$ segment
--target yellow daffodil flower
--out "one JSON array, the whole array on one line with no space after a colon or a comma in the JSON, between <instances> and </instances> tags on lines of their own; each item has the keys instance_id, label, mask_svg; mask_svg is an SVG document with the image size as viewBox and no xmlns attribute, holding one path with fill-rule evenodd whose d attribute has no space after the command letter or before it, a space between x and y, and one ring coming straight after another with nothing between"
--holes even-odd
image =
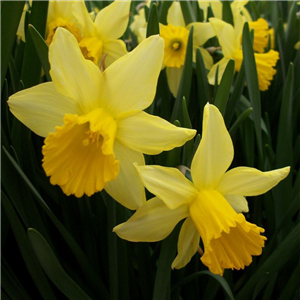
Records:
<instances>
[{"instance_id":1,"label":"yellow daffodil flower","mask_svg":"<svg viewBox=\"0 0 300 300\"><path fill-rule=\"evenodd\" d=\"M240 43L243 25L244 23L243 17L237 12L234 19L235 23L235 27L221 20L214 18L210 18L209 20L217 35L219 42L222 47L222 51L224 56L221 60L212 67L208 75L209 83L213 85L215 82L215 75L217 67L219 67L218 80L219 83L221 79L227 64L230 59L235 59L235 70L239 72L242 63L243 55ZM274 68L279 58L279 52L272 50L266 53L254 53L256 63L256 67L259 81L259 87L261 91L267 90L276 72Z\"/></svg>"},{"instance_id":2,"label":"yellow daffodil flower","mask_svg":"<svg viewBox=\"0 0 300 300\"><path fill-rule=\"evenodd\" d=\"M58 27L63 27L73 34L79 43L81 50L85 58L90 60L99 65L104 54L108 54L105 61L107 67L114 61L127 53L125 42L118 39L122 36L126 29L128 23L129 17L130 1L116 1L106 7L99 12L93 21L91 16L88 12L84 1L49 1L46 36L46 43L50 46L55 32Z\"/></svg>"},{"instance_id":3,"label":"yellow daffodil flower","mask_svg":"<svg viewBox=\"0 0 300 300\"><path fill-rule=\"evenodd\" d=\"M253 47L254 51L261 53L263 53L268 44L269 36L269 28L268 24L266 20L262 18L260 18L256 21L249 22L249 26L250 32L253 28L254 32Z\"/></svg>"},{"instance_id":4,"label":"yellow daffodil flower","mask_svg":"<svg viewBox=\"0 0 300 300\"><path fill-rule=\"evenodd\" d=\"M290 168L288 167L266 172L262 172L256 169L247 167L237 167L226 172L232 162L234 153L232 141L226 128L222 115L214 105L206 104L204 111L202 139L196 152L191 165L191 172L192 182L185 177L178 169L155 166L136 166L146 188L156 196L148 201L126 222L115 227L114 232L123 239L136 242L153 242L161 240L168 236L180 220L185 219L179 235L178 246L178 254L172 264L172 268L182 268L188 263L199 248L200 236L204 246L204 255L200 258L212 273L222 275L225 268L242 269L251 263L253 255L260 255L264 246L265 237L260 235L265 230L248 222L242 213L248 211L248 205L244 196L253 196L265 193L288 175Z\"/></svg>"},{"instance_id":5,"label":"yellow daffodil flower","mask_svg":"<svg viewBox=\"0 0 300 300\"><path fill-rule=\"evenodd\" d=\"M144 6L147 6L149 9L150 4L150 1L145 1L136 7L137 11L138 9L138 14L134 15L133 17L133 21L130 25L130 29L136 36L138 40L138 44L139 43L146 38L147 26L147 25Z\"/></svg>"},{"instance_id":6,"label":"yellow daffodil flower","mask_svg":"<svg viewBox=\"0 0 300 300\"><path fill-rule=\"evenodd\" d=\"M168 25L160 25L160 36L165 40L165 54L163 63L166 68L167 77L170 90L176 98L178 91L182 74L186 51L187 44L190 28L194 26L193 39L193 61L195 61L196 55L196 49L200 49L202 55L204 60L205 66L208 70L212 67L213 61L208 51L200 47L202 45L210 38L214 36L215 34L210 24L197 22L191 23L186 26L179 1L174 1L168 10L167 21Z\"/></svg>"},{"instance_id":7,"label":"yellow daffodil flower","mask_svg":"<svg viewBox=\"0 0 300 300\"><path fill-rule=\"evenodd\" d=\"M8 102L11 112L23 123L38 135L46 138L42 149L43 155L43 167L52 184L60 186L65 194L80 197L84 194L89 196L104 188L112 197L125 206L131 209L136 209L145 201L144 188L134 168L133 163L144 164L144 158L142 153L152 155L181 146L195 135L195 130L179 128L158 117L147 114L143 110L151 104L155 96L157 80L160 72L163 56L163 41L158 35L145 40L134 50L116 61L102 73L96 65L83 57L75 37L68 31L62 28L58 28L49 49L50 73L53 82L43 83L26 90L21 91L11 96Z\"/></svg>"},{"instance_id":8,"label":"yellow daffodil flower","mask_svg":"<svg viewBox=\"0 0 300 300\"><path fill-rule=\"evenodd\" d=\"M213 60L209 52L201 47L207 40L215 35L214 31L209 23L201 23L199 22L191 23L186 26L181 9L180 3L178 1L174 1L168 10L167 19L168 25L160 24L160 36L164 39L165 45L165 52L162 69L166 67L167 78L170 90L175 98L177 95L183 70L183 66L185 61L186 50L189 33L191 26L194 26L193 39L193 60L195 63L196 57L196 50L199 48L203 57L206 69L210 69L213 64ZM141 9L138 16L135 16L134 21L130 27L137 37L139 42L146 37L147 24L144 15L144 10Z\"/></svg>"}]
</instances>

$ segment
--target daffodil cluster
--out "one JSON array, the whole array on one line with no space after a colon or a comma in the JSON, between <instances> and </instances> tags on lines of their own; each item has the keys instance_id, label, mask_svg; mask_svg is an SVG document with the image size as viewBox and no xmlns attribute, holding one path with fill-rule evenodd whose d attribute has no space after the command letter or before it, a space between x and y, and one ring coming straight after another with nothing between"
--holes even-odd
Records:
<instances>
[{"instance_id":1,"label":"daffodil cluster","mask_svg":"<svg viewBox=\"0 0 300 300\"><path fill-rule=\"evenodd\" d=\"M205 248L201 260L213 274L223 275L224 269L242 269L250 264L254 255L260 255L266 239L262 234L264 229L248 222L242 212L249 212L246 197L264 194L289 174L289 167L263 172L246 166L230 168L234 154L232 141L221 114L216 106L207 102L204 109L201 141L192 159L190 180L176 168L154 165L146 165L144 155L154 155L180 147L194 138L197 130L176 126L158 116L144 112L154 101L158 79L161 71L165 68L169 87L173 97L177 96L185 61L188 36L193 27L193 59L195 63L197 48L201 51L209 82L214 86L217 68L220 82L228 61L234 58L236 71L240 70L243 57L241 46L241 34L243 25L247 20L254 31L253 45L260 90L267 90L276 72L274 68L279 58L278 52L271 50L264 53L268 43L268 25L265 20L249 21L249 14L244 6L248 1L235 1L231 4L234 26L222 20L220 8L221 2L212 2L211 6L214 16L203 22L186 23L179 2L174 1L169 8L165 24L160 24L160 34L146 37L147 22L141 11L129 28L138 36L139 45L128 53L125 42L121 38L128 26L130 11L130 1L116 1L94 14L89 13L83 1L50 1L44 42L49 46L49 55L51 82L45 82L12 95L8 101L11 113L36 134L44 138L42 166L52 185L59 185L65 194L80 197L104 190L115 200L127 208L136 211L129 220L115 227L114 231L121 238L136 242L157 242L167 237L179 221L183 220L178 242L178 253L172 265L173 268L183 268L200 248ZM222 58L216 62L213 58L211 49L206 49L205 44L212 37L217 37L222 53ZM145 186L155 197L146 200ZM203 1L199 1L200 9L205 5Z\"/></svg>"}]
</instances>

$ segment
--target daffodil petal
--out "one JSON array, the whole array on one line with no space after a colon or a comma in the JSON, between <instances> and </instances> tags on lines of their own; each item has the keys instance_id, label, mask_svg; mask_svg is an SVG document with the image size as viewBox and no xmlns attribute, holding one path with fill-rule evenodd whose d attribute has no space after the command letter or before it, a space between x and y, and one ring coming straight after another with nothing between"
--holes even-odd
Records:
<instances>
[{"instance_id":1,"label":"daffodil petal","mask_svg":"<svg viewBox=\"0 0 300 300\"><path fill-rule=\"evenodd\" d=\"M55 34L52 42L49 48L49 56L51 67L50 74L56 89L60 93L77 101L77 106L85 113L87 113L94 109L101 106L101 87L102 77L101 72L95 64L84 58L81 52L76 39L70 32L62 28L58 28Z\"/></svg>"},{"instance_id":2,"label":"daffodil petal","mask_svg":"<svg viewBox=\"0 0 300 300\"><path fill-rule=\"evenodd\" d=\"M234 150L231 138L227 130L222 116L218 109L215 106L208 103L204 108L202 139L192 161L191 170L192 178L195 185L199 190L215 188L230 165L233 159Z\"/></svg>"},{"instance_id":3,"label":"daffodil petal","mask_svg":"<svg viewBox=\"0 0 300 300\"><path fill-rule=\"evenodd\" d=\"M117 120L118 126L117 139L124 145L136 151L151 155L170 150L176 147L182 146L187 141L194 137L196 130L177 127L161 118L156 116L150 115L144 112L140 112L138 113L123 119Z\"/></svg>"},{"instance_id":4,"label":"daffodil petal","mask_svg":"<svg viewBox=\"0 0 300 300\"><path fill-rule=\"evenodd\" d=\"M109 41L105 41L103 44L103 52L104 54L108 53L107 57L105 59L105 67L107 67L109 66L115 61L126 54L127 54L126 46L123 40L110 40Z\"/></svg>"},{"instance_id":5,"label":"daffodil petal","mask_svg":"<svg viewBox=\"0 0 300 300\"><path fill-rule=\"evenodd\" d=\"M144 187L134 166L135 162L141 165L145 164L143 155L122 145L115 139L114 146L114 153L116 158L119 162L120 169L117 178L113 181L108 182L105 188L106 192L111 196L118 202L124 206L134 211L146 202Z\"/></svg>"},{"instance_id":6,"label":"daffodil petal","mask_svg":"<svg viewBox=\"0 0 300 300\"><path fill-rule=\"evenodd\" d=\"M170 7L168 11L167 18L167 23L175 26L179 26L184 27L186 26L183 15L181 10L181 6L179 2L175 1L174 1Z\"/></svg>"},{"instance_id":7,"label":"daffodil petal","mask_svg":"<svg viewBox=\"0 0 300 300\"><path fill-rule=\"evenodd\" d=\"M249 196L254 196L259 195L265 193L276 185L288 175L291 167L287 167L271 171L265 172L260 171L254 168L244 167L237 167L226 172L220 181L216 188L222 195L231 194Z\"/></svg>"},{"instance_id":8,"label":"daffodil petal","mask_svg":"<svg viewBox=\"0 0 300 300\"><path fill-rule=\"evenodd\" d=\"M178 254L172 264L172 268L178 269L183 268L186 264L190 262L191 259L197 251L198 247L199 247L200 237L198 232L191 218L190 217L185 220L183 224L179 235L178 246Z\"/></svg>"},{"instance_id":9,"label":"daffodil petal","mask_svg":"<svg viewBox=\"0 0 300 300\"><path fill-rule=\"evenodd\" d=\"M199 49L201 53L204 62L205 68L210 71L214 64L213 63L213 59L209 52L205 49L201 47L194 46L193 55L193 61L196 62L196 53L197 49Z\"/></svg>"},{"instance_id":10,"label":"daffodil petal","mask_svg":"<svg viewBox=\"0 0 300 300\"><path fill-rule=\"evenodd\" d=\"M72 12L74 16L78 21L77 23L82 25L82 33L84 37L95 36L96 34L96 29L94 24L88 11L84 1L72 1Z\"/></svg>"},{"instance_id":11,"label":"daffodil petal","mask_svg":"<svg viewBox=\"0 0 300 300\"><path fill-rule=\"evenodd\" d=\"M193 185L178 169L174 168L170 168L158 166L137 166L137 170L138 170L146 188L152 193L161 199L166 205L170 209L175 209L184 204L190 203L197 195L197 191Z\"/></svg>"},{"instance_id":12,"label":"daffodil petal","mask_svg":"<svg viewBox=\"0 0 300 300\"><path fill-rule=\"evenodd\" d=\"M208 82L212 85L216 84L215 83L215 79L217 67L219 67L218 72L218 83L219 85L222 78L224 72L228 62L231 60L225 57L224 57L217 63L213 65L210 71L207 76L208 76Z\"/></svg>"},{"instance_id":13,"label":"daffodil petal","mask_svg":"<svg viewBox=\"0 0 300 300\"><path fill-rule=\"evenodd\" d=\"M209 39L215 36L216 34L211 24L207 22L204 23L200 22L194 22L192 23L191 23L186 27L189 31L192 26L193 26L194 30L193 35L193 45L196 46L201 46Z\"/></svg>"},{"instance_id":14,"label":"daffodil petal","mask_svg":"<svg viewBox=\"0 0 300 300\"><path fill-rule=\"evenodd\" d=\"M234 29L232 25L222 20L215 18L209 18L209 21L213 28L218 38L219 42L222 47L222 51L225 57L229 58L232 57L235 51L238 47L238 43L237 43Z\"/></svg>"},{"instance_id":15,"label":"daffodil petal","mask_svg":"<svg viewBox=\"0 0 300 300\"><path fill-rule=\"evenodd\" d=\"M181 79L183 70L183 66L179 68L167 67L166 71L169 88L174 97L176 98L178 92Z\"/></svg>"},{"instance_id":16,"label":"daffodil petal","mask_svg":"<svg viewBox=\"0 0 300 300\"><path fill-rule=\"evenodd\" d=\"M38 135L45 137L51 132L55 132L55 126L61 126L64 124L63 120L65 113L74 114L82 114L75 100L71 98L64 96L57 92L52 82L47 82L19 92L11 96L8 101L8 104L12 113L18 119L29 128Z\"/></svg>"},{"instance_id":17,"label":"daffodil petal","mask_svg":"<svg viewBox=\"0 0 300 300\"><path fill-rule=\"evenodd\" d=\"M106 40L117 39L121 37L124 33L127 27L129 19L130 7L131 1L115 1L101 10L97 15L95 20L95 24L98 30L98 34L101 39Z\"/></svg>"},{"instance_id":18,"label":"daffodil petal","mask_svg":"<svg viewBox=\"0 0 300 300\"><path fill-rule=\"evenodd\" d=\"M136 211L132 217L126 222L116 226L113 230L118 236L124 239L135 242L154 242L159 241L167 237L172 231L178 222L184 218L188 216L188 207L184 205L179 207L175 210L171 210L158 198L154 197L148 201Z\"/></svg>"},{"instance_id":19,"label":"daffodil petal","mask_svg":"<svg viewBox=\"0 0 300 300\"><path fill-rule=\"evenodd\" d=\"M248 203L245 197L244 197L240 195L234 195L230 194L228 195L224 195L225 198L229 203L234 210L238 213L244 212L248 212L249 210Z\"/></svg>"},{"instance_id":20,"label":"daffodil petal","mask_svg":"<svg viewBox=\"0 0 300 300\"><path fill-rule=\"evenodd\" d=\"M163 39L158 36L152 36L142 41L134 50L120 58L107 68L103 73L104 82L103 99L106 109L112 113L117 118L143 110L149 106L153 101L155 94L158 77L161 69L164 50L163 49L164 46Z\"/></svg>"}]
</instances>

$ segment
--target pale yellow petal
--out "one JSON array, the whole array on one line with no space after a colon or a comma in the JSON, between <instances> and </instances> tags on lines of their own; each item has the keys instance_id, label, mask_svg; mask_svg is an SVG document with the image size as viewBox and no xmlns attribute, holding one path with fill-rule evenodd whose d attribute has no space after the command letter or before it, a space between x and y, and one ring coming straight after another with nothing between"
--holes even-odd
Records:
<instances>
[{"instance_id":1,"label":"pale yellow petal","mask_svg":"<svg viewBox=\"0 0 300 300\"><path fill-rule=\"evenodd\" d=\"M228 171L224 175L216 188L218 191L224 195L229 194L241 195L246 196L254 196L259 195L265 193L276 185L288 175L291 167L287 167L266 172L263 172L253 168L245 167L238 167Z\"/></svg>"},{"instance_id":2,"label":"pale yellow petal","mask_svg":"<svg viewBox=\"0 0 300 300\"><path fill-rule=\"evenodd\" d=\"M181 206L174 210L170 210L160 199L155 197L146 202L144 205L140 207L128 221L117 226L112 230L120 237L127 240L135 242L154 242L159 241L167 237L172 231L178 222L184 218L188 216L188 206Z\"/></svg>"},{"instance_id":3,"label":"pale yellow petal","mask_svg":"<svg viewBox=\"0 0 300 300\"><path fill-rule=\"evenodd\" d=\"M209 84L214 85L215 83L215 81L216 71L219 66L218 73L218 84L220 84L222 77L228 62L229 62L230 59L224 57L217 63L213 65L210 71L207 76L208 76L208 80Z\"/></svg>"},{"instance_id":4,"label":"pale yellow petal","mask_svg":"<svg viewBox=\"0 0 300 300\"><path fill-rule=\"evenodd\" d=\"M125 31L128 24L129 18L130 7L131 1L115 1L101 10L96 17L95 22L98 32L98 36L104 40L118 39L123 35Z\"/></svg>"},{"instance_id":5,"label":"pale yellow petal","mask_svg":"<svg viewBox=\"0 0 300 300\"><path fill-rule=\"evenodd\" d=\"M184 267L191 259L197 251L199 246L200 238L199 234L191 218L189 216L184 222L180 231L178 242L178 254L172 264L172 268L179 269Z\"/></svg>"},{"instance_id":6,"label":"pale yellow petal","mask_svg":"<svg viewBox=\"0 0 300 300\"><path fill-rule=\"evenodd\" d=\"M181 10L181 6L179 2L175 1L174 1L170 7L168 11L167 18L167 23L175 26L179 26L184 27L186 26L183 15Z\"/></svg>"},{"instance_id":7,"label":"pale yellow petal","mask_svg":"<svg viewBox=\"0 0 300 300\"><path fill-rule=\"evenodd\" d=\"M13 115L29 128L38 135L45 137L51 132L55 132L55 126L62 126L65 113L82 115L82 113L74 99L64 96L57 92L52 82L44 83L19 92L9 97L8 104Z\"/></svg>"},{"instance_id":8,"label":"pale yellow petal","mask_svg":"<svg viewBox=\"0 0 300 300\"><path fill-rule=\"evenodd\" d=\"M232 56L239 46L239 42L240 41L236 42L235 32L234 29L232 25L221 20L216 18L210 18L209 21L213 28L218 38L220 44L222 48L222 51L224 55L224 57L231 58Z\"/></svg>"},{"instance_id":9,"label":"pale yellow petal","mask_svg":"<svg viewBox=\"0 0 300 300\"><path fill-rule=\"evenodd\" d=\"M230 165L233 159L234 150L231 138L227 130L222 116L217 107L208 103L204 108L203 119L203 128L201 141L192 161L191 170L192 178L195 185L199 190L206 189L211 189L215 188Z\"/></svg>"},{"instance_id":10,"label":"pale yellow petal","mask_svg":"<svg viewBox=\"0 0 300 300\"><path fill-rule=\"evenodd\" d=\"M95 64L84 58L81 52L76 39L70 32L62 28L58 28L49 49L49 58L51 66L50 74L56 89L60 93L75 100L76 100L78 106L85 114L102 105L101 104L101 89L102 77L101 72Z\"/></svg>"},{"instance_id":11,"label":"pale yellow petal","mask_svg":"<svg viewBox=\"0 0 300 300\"><path fill-rule=\"evenodd\" d=\"M107 67L109 66L115 61L121 57L128 53L126 49L126 46L124 41L122 40L107 40L109 41L104 41L103 46L103 54L108 54L105 59L105 67Z\"/></svg>"},{"instance_id":12,"label":"pale yellow petal","mask_svg":"<svg viewBox=\"0 0 300 300\"><path fill-rule=\"evenodd\" d=\"M196 46L201 46L209 39L215 36L216 34L211 24L207 22L206 23L198 22L192 22L194 23L190 23L187 27L187 28L189 31L192 25L193 27L193 45Z\"/></svg>"},{"instance_id":13,"label":"pale yellow petal","mask_svg":"<svg viewBox=\"0 0 300 300\"><path fill-rule=\"evenodd\" d=\"M182 74L183 70L183 66L179 68L167 67L166 71L169 88L174 97L176 98L178 92Z\"/></svg>"},{"instance_id":14,"label":"pale yellow petal","mask_svg":"<svg viewBox=\"0 0 300 300\"><path fill-rule=\"evenodd\" d=\"M244 212L248 212L249 210L248 203L244 196L239 195L235 195L229 194L228 195L224 195L225 198L229 203L234 210L238 213Z\"/></svg>"},{"instance_id":15,"label":"pale yellow petal","mask_svg":"<svg viewBox=\"0 0 300 300\"><path fill-rule=\"evenodd\" d=\"M81 24L82 28L82 35L85 37L95 36L97 32L96 28L93 21L92 20L90 15L85 4L85 1L72 1L73 3L72 8L72 12L78 23Z\"/></svg>"},{"instance_id":16,"label":"pale yellow petal","mask_svg":"<svg viewBox=\"0 0 300 300\"><path fill-rule=\"evenodd\" d=\"M151 155L170 150L176 147L180 147L186 142L194 137L196 133L196 130L178 127L170 123L159 117L148 114L144 112L140 112L134 115L118 120L117 119L118 127L117 138L120 143L136 151Z\"/></svg>"},{"instance_id":17,"label":"pale yellow petal","mask_svg":"<svg viewBox=\"0 0 300 300\"><path fill-rule=\"evenodd\" d=\"M104 83L103 96L103 101L105 101L105 107L117 118L143 110L149 106L153 101L155 94L158 77L161 69L163 56L163 50L164 44L162 39L158 36L151 36L143 41L132 51L116 61L103 72Z\"/></svg>"},{"instance_id":18,"label":"pale yellow petal","mask_svg":"<svg viewBox=\"0 0 300 300\"><path fill-rule=\"evenodd\" d=\"M197 191L193 185L178 169L174 168L170 168L158 166L137 166L137 170L138 169L143 182L146 188L152 193L158 197L171 209L175 209L180 206L186 204L190 203L197 195Z\"/></svg>"},{"instance_id":19,"label":"pale yellow petal","mask_svg":"<svg viewBox=\"0 0 300 300\"><path fill-rule=\"evenodd\" d=\"M197 49L199 49L201 53L204 63L206 69L210 71L213 66L213 59L209 52L205 49L201 47L193 47L193 62L196 62L196 53Z\"/></svg>"},{"instance_id":20,"label":"pale yellow petal","mask_svg":"<svg viewBox=\"0 0 300 300\"><path fill-rule=\"evenodd\" d=\"M141 206L146 201L144 187L140 179L139 175L134 166L135 162L141 165L145 164L143 155L126 147L122 145L117 141L115 141L114 146L114 152L116 159L120 162L120 166L119 173L116 179L107 183L105 189L107 193L124 206L132 210L134 210Z\"/></svg>"}]
</instances>

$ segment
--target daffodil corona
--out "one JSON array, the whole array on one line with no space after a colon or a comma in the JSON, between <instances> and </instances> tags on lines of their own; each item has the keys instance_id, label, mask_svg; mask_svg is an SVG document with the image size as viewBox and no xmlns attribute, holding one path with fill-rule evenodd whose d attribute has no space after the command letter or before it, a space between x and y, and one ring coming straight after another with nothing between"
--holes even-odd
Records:
<instances>
[{"instance_id":1,"label":"daffodil corona","mask_svg":"<svg viewBox=\"0 0 300 300\"><path fill-rule=\"evenodd\" d=\"M115 227L114 230L121 238L137 242L147 241L152 242L161 240L168 236L180 220L185 219L179 235L178 246L178 254L172 264L172 268L182 268L187 264L199 248L200 236L204 246L204 253L201 260L209 269L212 273L222 275L225 269L242 269L252 263L252 255L261 255L266 237L262 236L264 229L248 222L242 213L248 211L248 204L244 196L252 196L264 193L273 187L288 175L290 167L267 172L262 172L254 168L242 167L234 168L226 172L233 159L233 145L221 114L215 106L207 104L204 111L202 139L196 152L191 165L191 172L192 182L185 177L178 169L155 166L136 166L138 171L145 186L155 196L138 209L128 221Z\"/></svg>"},{"instance_id":2,"label":"daffodil corona","mask_svg":"<svg viewBox=\"0 0 300 300\"><path fill-rule=\"evenodd\" d=\"M143 153L150 154L155 154L181 146L195 135L196 131L177 127L158 117L149 115L143 111L152 103L155 95L157 81L161 68L163 56L163 40L158 36L153 36L143 41L138 47L115 62L102 72L95 64L83 57L75 37L68 31L62 28L58 28L49 49L49 58L51 66L50 74L53 82L44 83L12 95L8 102L11 112L22 122L37 134L46 137L43 148L43 167L52 184L56 184L60 186L65 194L80 197L84 194L89 196L104 189L116 200L130 209L138 209L145 201L144 188L132 163L144 164Z\"/></svg>"}]
</instances>

